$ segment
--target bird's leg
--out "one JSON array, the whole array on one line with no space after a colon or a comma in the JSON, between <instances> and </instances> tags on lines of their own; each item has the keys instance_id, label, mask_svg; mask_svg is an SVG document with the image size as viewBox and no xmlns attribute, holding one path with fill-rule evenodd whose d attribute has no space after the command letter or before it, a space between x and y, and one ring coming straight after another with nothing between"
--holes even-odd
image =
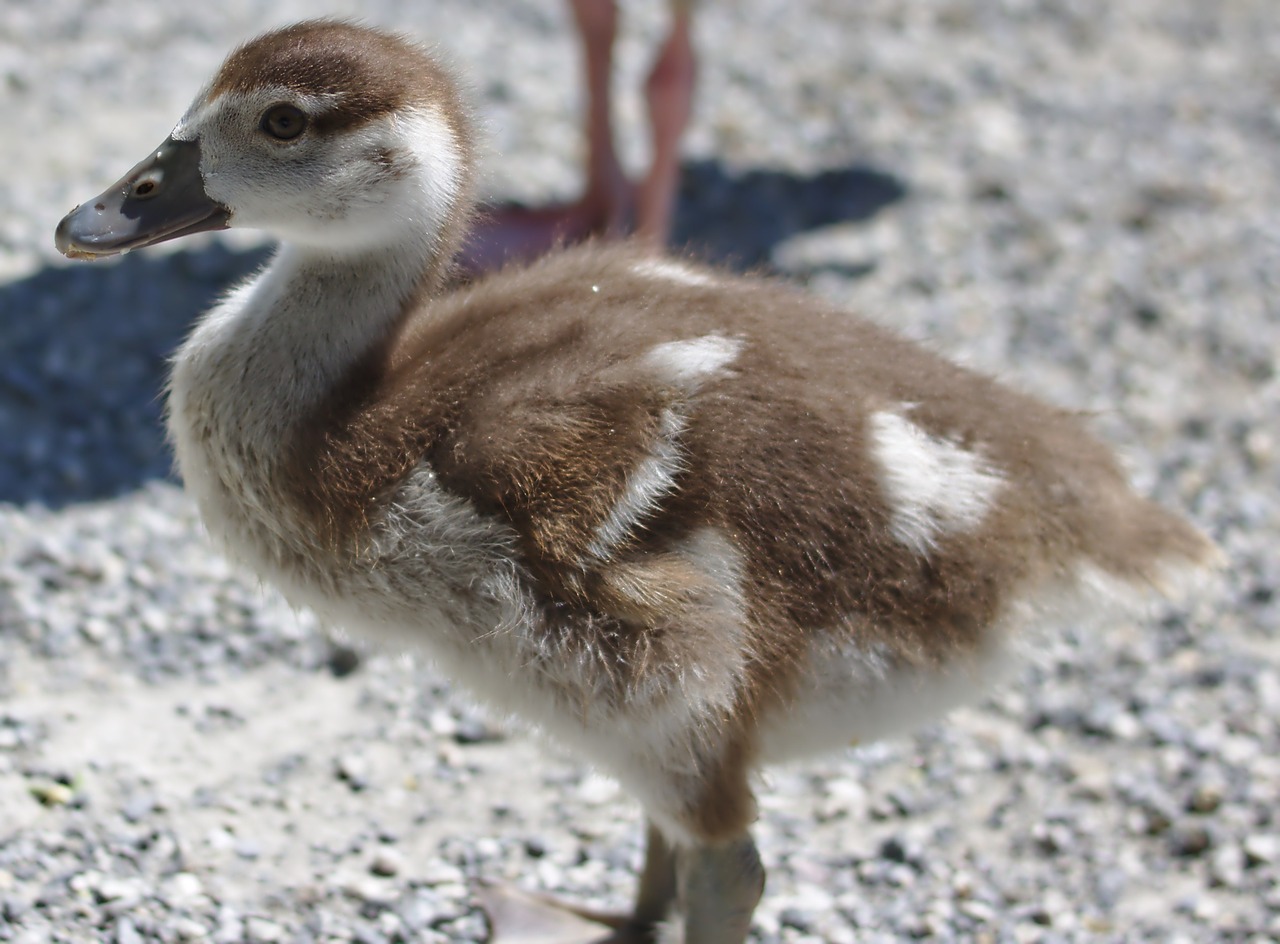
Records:
<instances>
[{"instance_id":1,"label":"bird's leg","mask_svg":"<svg viewBox=\"0 0 1280 944\"><path fill-rule=\"evenodd\" d=\"M573 14L582 40L586 99L585 129L588 149L585 190L579 205L579 211L592 230L616 235L625 231L630 211L630 187L616 154L612 121L612 90L613 50L617 34L618 14L615 0L572 0Z\"/></svg>"},{"instance_id":2,"label":"bird's leg","mask_svg":"<svg viewBox=\"0 0 1280 944\"><path fill-rule=\"evenodd\" d=\"M679 142L690 119L696 65L692 42L688 0L674 0L672 7L673 20L670 32L651 70L645 89L652 135L652 162L648 174L638 189L636 211L636 235L656 248L664 247L670 236L679 180Z\"/></svg>"},{"instance_id":3,"label":"bird's leg","mask_svg":"<svg viewBox=\"0 0 1280 944\"><path fill-rule=\"evenodd\" d=\"M613 52L618 26L617 0L571 0L570 6L581 43L585 89L585 131L587 150L583 196L571 203L532 208L519 206L489 208L478 215L459 260L463 271L472 275L495 269L510 261L529 261L561 243L575 243L595 234L624 235L631 221L633 187L627 179L615 151L612 120L612 83Z\"/></svg>"},{"instance_id":4,"label":"bird's leg","mask_svg":"<svg viewBox=\"0 0 1280 944\"><path fill-rule=\"evenodd\" d=\"M632 922L636 926L651 931L656 925L667 917L678 895L675 852L658 829L650 822L647 827L646 857L641 876Z\"/></svg>"},{"instance_id":5,"label":"bird's leg","mask_svg":"<svg viewBox=\"0 0 1280 944\"><path fill-rule=\"evenodd\" d=\"M637 237L654 248L663 248L670 237L679 180L679 143L690 118L695 69L691 35L690 0L672 0L672 25L646 82L645 91L652 136L652 164L643 181L636 187L628 180L616 153L612 117L613 52L618 28L617 0L570 0L572 14L581 42L586 95L584 121L587 152L583 195L573 203L538 208L504 207L480 213L459 260L464 272L475 275L512 261L533 259L560 243L574 243L594 234L622 237L633 225Z\"/></svg>"},{"instance_id":6,"label":"bird's leg","mask_svg":"<svg viewBox=\"0 0 1280 944\"><path fill-rule=\"evenodd\" d=\"M501 886L491 886L480 889L479 896L489 918L492 944L654 944L657 939L657 926L668 914L675 901L677 889L675 852L651 823L648 828L646 854L634 911L629 914L613 914L571 905Z\"/></svg>"},{"instance_id":7,"label":"bird's leg","mask_svg":"<svg viewBox=\"0 0 1280 944\"><path fill-rule=\"evenodd\" d=\"M743 944L747 937L753 913L763 893L765 874L756 846L748 835L722 843L679 850L677 864L679 900L684 914L684 941L688 944Z\"/></svg>"}]
</instances>

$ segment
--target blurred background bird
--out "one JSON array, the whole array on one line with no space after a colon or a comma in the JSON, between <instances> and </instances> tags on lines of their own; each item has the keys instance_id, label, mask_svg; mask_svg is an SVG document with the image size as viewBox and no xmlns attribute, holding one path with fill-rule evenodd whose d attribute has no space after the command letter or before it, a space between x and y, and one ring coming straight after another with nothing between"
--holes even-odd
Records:
<instances>
[{"instance_id":1,"label":"blurred background bird","mask_svg":"<svg viewBox=\"0 0 1280 944\"><path fill-rule=\"evenodd\" d=\"M617 0L568 0L582 51L582 74L585 87L584 133L587 147L582 195L572 203L542 207L512 205L489 208L479 219L463 255L466 270L479 273L512 260L530 260L555 245L573 243L595 235L611 238L631 236L657 249L666 245L670 238L679 181L679 146L691 114L696 64L690 24L695 0L669 0L669 27L650 68L644 88L651 138L651 161L647 172L637 182L629 179L618 158L613 129L613 93L614 50L620 18Z\"/></svg>"}]
</instances>

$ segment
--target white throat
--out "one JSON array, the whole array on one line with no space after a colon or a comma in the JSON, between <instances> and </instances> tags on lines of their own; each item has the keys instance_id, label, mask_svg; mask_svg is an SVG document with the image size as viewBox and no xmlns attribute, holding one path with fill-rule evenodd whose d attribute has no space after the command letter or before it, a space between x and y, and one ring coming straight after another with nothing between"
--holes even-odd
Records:
<instances>
[{"instance_id":1,"label":"white throat","mask_svg":"<svg viewBox=\"0 0 1280 944\"><path fill-rule=\"evenodd\" d=\"M173 395L196 392L230 401L253 397L304 408L333 387L349 367L391 331L430 274L433 263L425 247L402 243L393 250L352 256L284 244L266 268L230 294L200 319L192 335L179 351L175 363ZM229 368L235 376L221 373Z\"/></svg>"}]
</instances>

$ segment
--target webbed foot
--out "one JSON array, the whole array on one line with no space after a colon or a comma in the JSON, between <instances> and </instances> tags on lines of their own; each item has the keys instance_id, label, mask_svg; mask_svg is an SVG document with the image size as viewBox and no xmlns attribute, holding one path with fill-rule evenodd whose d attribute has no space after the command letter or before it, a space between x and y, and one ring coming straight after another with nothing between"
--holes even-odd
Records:
<instances>
[{"instance_id":1,"label":"webbed foot","mask_svg":"<svg viewBox=\"0 0 1280 944\"><path fill-rule=\"evenodd\" d=\"M486 883L477 889L476 894L489 919L491 944L654 944L657 939L654 927L637 925L631 915L600 912L572 905L503 885Z\"/></svg>"}]
</instances>

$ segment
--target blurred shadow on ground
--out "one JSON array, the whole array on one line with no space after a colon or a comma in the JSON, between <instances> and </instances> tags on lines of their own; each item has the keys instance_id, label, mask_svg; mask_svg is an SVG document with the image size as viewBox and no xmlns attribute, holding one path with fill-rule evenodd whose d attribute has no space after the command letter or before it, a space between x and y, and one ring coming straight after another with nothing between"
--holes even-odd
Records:
<instances>
[{"instance_id":1,"label":"blurred shadow on ground","mask_svg":"<svg viewBox=\"0 0 1280 944\"><path fill-rule=\"evenodd\" d=\"M46 267L28 278L0 285L0 501L22 504L35 501L54 508L74 502L108 498L134 490L148 480L172 477L172 459L163 434L163 392L169 358L198 315L228 287L264 262L266 250L235 252L215 242L190 251L131 254L116 262Z\"/></svg>"},{"instance_id":2,"label":"blurred shadow on ground","mask_svg":"<svg viewBox=\"0 0 1280 944\"><path fill-rule=\"evenodd\" d=\"M238 252L213 242L196 249L133 254L117 262L48 267L27 278L0 287L0 503L39 503L56 509L71 503L109 498L135 490L146 481L172 477L172 459L163 434L162 393L170 357L198 315L227 288L263 263L268 250ZM905 188L891 176L866 168L831 170L806 178L775 171L753 171L731 176L715 161L686 166L674 241L706 259L741 269L767 266L774 247L795 234L832 224L867 219L905 194Z\"/></svg>"},{"instance_id":3,"label":"blurred shadow on ground","mask_svg":"<svg viewBox=\"0 0 1280 944\"><path fill-rule=\"evenodd\" d=\"M687 247L694 255L740 270L770 267L774 248L793 236L834 224L865 221L906 196L907 188L899 179L866 165L825 170L806 177L774 170L752 170L737 174L730 173L718 161L703 161L684 165L673 244Z\"/></svg>"}]
</instances>

